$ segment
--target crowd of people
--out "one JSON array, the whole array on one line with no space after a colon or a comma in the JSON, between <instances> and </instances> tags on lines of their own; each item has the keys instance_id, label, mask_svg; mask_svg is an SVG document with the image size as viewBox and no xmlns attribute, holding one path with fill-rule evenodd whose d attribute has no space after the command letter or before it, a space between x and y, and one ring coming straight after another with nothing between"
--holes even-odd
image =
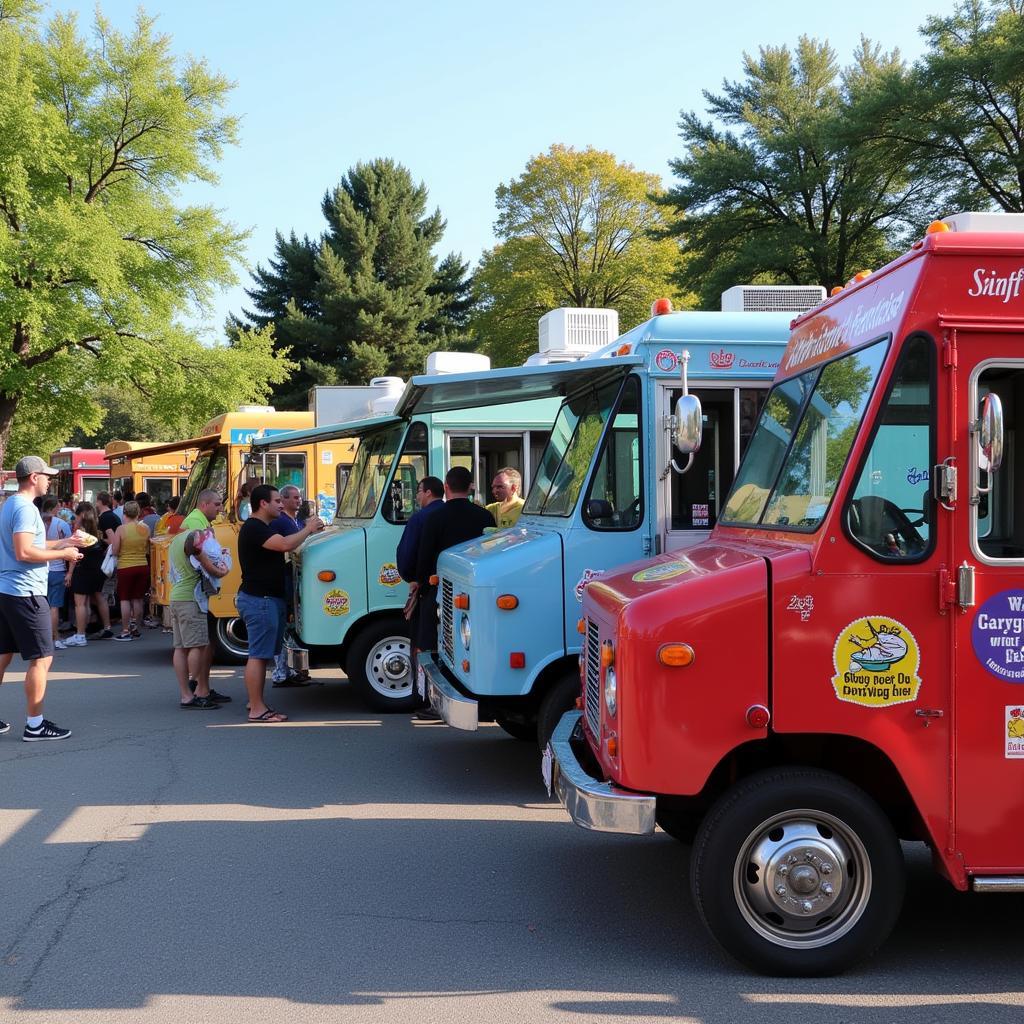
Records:
<instances>
[{"instance_id":1,"label":"crowd of people","mask_svg":"<svg viewBox=\"0 0 1024 1024\"><path fill-rule=\"evenodd\" d=\"M39 457L28 456L15 466L18 489L0 505L0 684L15 652L28 664L25 681L27 712L23 740L63 739L71 733L43 717L43 704L53 651L88 645L90 639L128 642L142 638L142 626L160 627L155 614L148 614L150 539L157 533L173 533L168 552L171 584L168 613L173 642L173 663L182 710L215 710L233 699L209 686L214 647L209 632L208 602L232 568L231 553L219 544L212 525L223 510L223 496L215 490L203 490L190 514L180 517L176 497L158 512L146 493L99 492L94 503L46 494L56 470ZM236 498L235 514L241 522L237 546L242 580L235 601L248 635L248 655L244 673L249 723L280 724L288 717L265 703L267 669L274 687L310 685L308 673L292 674L285 658L284 637L292 597L291 568L285 556L325 526L294 484L279 488L249 480ZM496 501L484 508L471 500L472 476L467 468L452 467L443 481L430 475L417 483L417 510L406 525L395 556L400 576L410 585L406 609L414 667L417 653L437 650L436 589L437 560L442 550L492 529L514 525L522 509L521 476L514 467L501 468L490 484ZM114 586L120 606L120 632L114 634L108 595ZM71 635L62 640L61 611L68 607ZM0 734L10 730L9 724L0 720ZM93 615L97 626L87 633Z\"/></svg>"}]
</instances>

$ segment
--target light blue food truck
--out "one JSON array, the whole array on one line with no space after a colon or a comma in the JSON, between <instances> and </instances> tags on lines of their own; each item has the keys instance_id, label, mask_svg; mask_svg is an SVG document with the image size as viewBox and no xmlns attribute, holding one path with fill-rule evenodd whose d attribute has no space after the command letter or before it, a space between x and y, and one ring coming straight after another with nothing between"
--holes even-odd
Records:
<instances>
[{"instance_id":1,"label":"light blue food truck","mask_svg":"<svg viewBox=\"0 0 1024 1024\"><path fill-rule=\"evenodd\" d=\"M723 312L680 312L654 316L593 357L530 376L522 368L516 377L479 386L477 400L507 401L513 387L521 397L557 393L564 396L517 525L442 552L438 565L439 642L436 658L420 658L420 685L446 723L460 730L475 730L481 721L494 721L514 738L546 740L563 713L572 707L580 689L578 659L583 641L577 630L584 587L597 573L646 556L681 549L709 536L780 361L793 315L823 301L822 288L741 288L723 295ZM674 414L686 372L703 407L703 444L688 464L680 466L673 457ZM757 308L783 311L736 312L730 294L739 290ZM416 402L408 390L401 402Z\"/></svg>"}]
</instances>

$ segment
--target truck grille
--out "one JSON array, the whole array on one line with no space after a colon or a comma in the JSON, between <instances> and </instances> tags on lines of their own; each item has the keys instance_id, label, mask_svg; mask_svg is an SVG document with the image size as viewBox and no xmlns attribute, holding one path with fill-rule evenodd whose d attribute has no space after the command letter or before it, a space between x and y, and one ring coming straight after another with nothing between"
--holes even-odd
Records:
<instances>
[{"instance_id":1,"label":"truck grille","mask_svg":"<svg viewBox=\"0 0 1024 1024\"><path fill-rule=\"evenodd\" d=\"M601 657L598 625L591 620L587 620L586 644L584 653L586 678L585 691L585 712L587 723L593 736L597 739L600 735L600 683Z\"/></svg>"},{"instance_id":2,"label":"truck grille","mask_svg":"<svg viewBox=\"0 0 1024 1024\"><path fill-rule=\"evenodd\" d=\"M442 579L441 584L441 647L450 664L454 665L454 627L453 604L453 586L450 580Z\"/></svg>"}]
</instances>

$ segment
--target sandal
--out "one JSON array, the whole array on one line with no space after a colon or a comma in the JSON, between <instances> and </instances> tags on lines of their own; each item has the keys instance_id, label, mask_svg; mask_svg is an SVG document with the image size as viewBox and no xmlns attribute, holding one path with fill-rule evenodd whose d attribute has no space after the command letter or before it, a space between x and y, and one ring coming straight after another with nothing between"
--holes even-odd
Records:
<instances>
[{"instance_id":1,"label":"sandal","mask_svg":"<svg viewBox=\"0 0 1024 1024\"><path fill-rule=\"evenodd\" d=\"M255 717L249 716L247 720L253 724L279 724L289 721L287 716L268 707L266 711L260 715Z\"/></svg>"}]
</instances>

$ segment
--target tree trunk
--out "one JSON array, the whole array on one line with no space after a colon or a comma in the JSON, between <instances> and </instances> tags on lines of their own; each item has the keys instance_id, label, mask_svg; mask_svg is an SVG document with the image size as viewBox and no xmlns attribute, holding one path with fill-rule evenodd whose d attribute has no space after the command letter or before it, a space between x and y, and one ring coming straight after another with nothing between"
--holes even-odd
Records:
<instances>
[{"instance_id":1,"label":"tree trunk","mask_svg":"<svg viewBox=\"0 0 1024 1024\"><path fill-rule=\"evenodd\" d=\"M14 419L20 396L6 393L0 393L0 467L7 463L7 450Z\"/></svg>"}]
</instances>

